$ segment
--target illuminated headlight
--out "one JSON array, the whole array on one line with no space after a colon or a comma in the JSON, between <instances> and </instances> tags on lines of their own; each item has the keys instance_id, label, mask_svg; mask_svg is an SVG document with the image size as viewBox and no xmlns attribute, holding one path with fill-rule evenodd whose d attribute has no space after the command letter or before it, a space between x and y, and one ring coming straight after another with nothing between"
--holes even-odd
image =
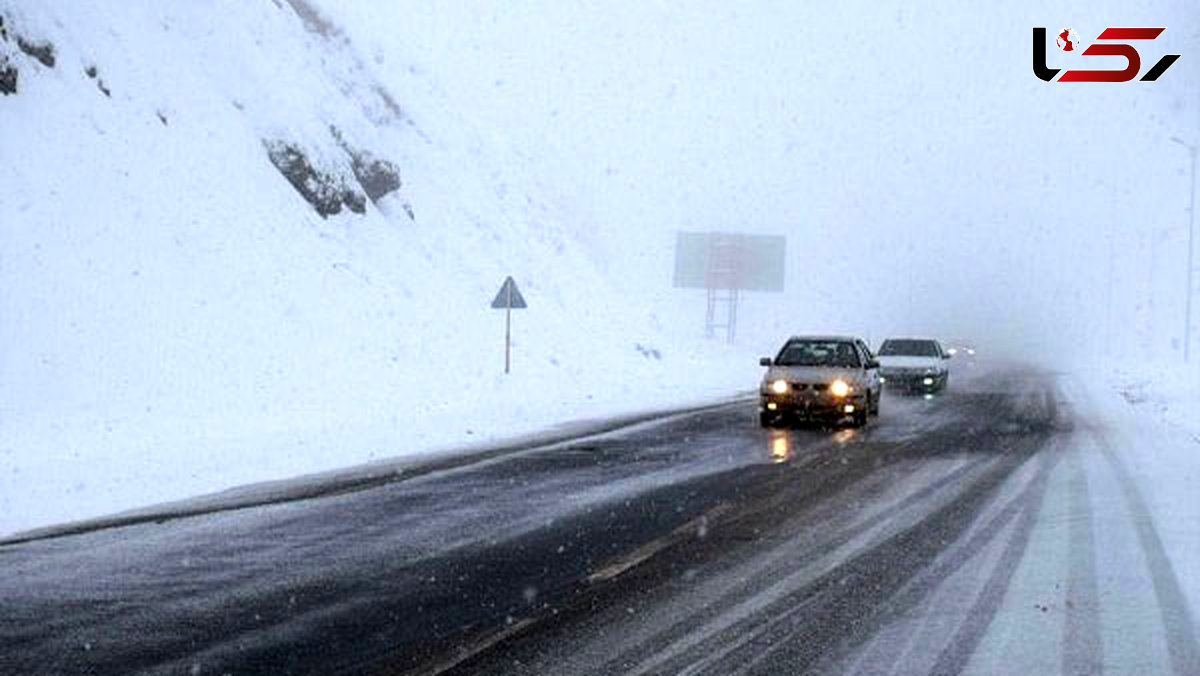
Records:
<instances>
[{"instance_id":1,"label":"illuminated headlight","mask_svg":"<svg viewBox=\"0 0 1200 676\"><path fill-rule=\"evenodd\" d=\"M882 376L879 379L880 382L883 383L887 382L887 378Z\"/></svg>"},{"instance_id":2,"label":"illuminated headlight","mask_svg":"<svg viewBox=\"0 0 1200 676\"><path fill-rule=\"evenodd\" d=\"M934 379L930 377L925 377L922 381L924 385L928 386L933 385L934 381Z\"/></svg>"},{"instance_id":3,"label":"illuminated headlight","mask_svg":"<svg viewBox=\"0 0 1200 676\"><path fill-rule=\"evenodd\" d=\"M830 386L830 390L833 395L837 397L843 397L850 393L851 388L845 381L838 379L833 382Z\"/></svg>"},{"instance_id":4,"label":"illuminated headlight","mask_svg":"<svg viewBox=\"0 0 1200 676\"><path fill-rule=\"evenodd\" d=\"M781 394L788 392L789 387L788 383L783 380L776 380L771 383L771 390L776 393Z\"/></svg>"},{"instance_id":5,"label":"illuminated headlight","mask_svg":"<svg viewBox=\"0 0 1200 676\"><path fill-rule=\"evenodd\" d=\"M856 410L854 405L850 404L846 404L843 409L846 414L852 414Z\"/></svg>"}]
</instances>

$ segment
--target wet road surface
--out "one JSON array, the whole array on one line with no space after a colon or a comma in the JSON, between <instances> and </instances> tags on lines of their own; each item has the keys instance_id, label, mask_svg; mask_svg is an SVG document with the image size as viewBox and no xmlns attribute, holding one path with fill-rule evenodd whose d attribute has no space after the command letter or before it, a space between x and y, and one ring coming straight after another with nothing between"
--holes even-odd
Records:
<instances>
[{"instance_id":1,"label":"wet road surface","mask_svg":"<svg viewBox=\"0 0 1200 676\"><path fill-rule=\"evenodd\" d=\"M1085 423L1053 374L1008 368L955 379L941 398L885 398L881 416L864 429L760 429L752 401L674 416L601 435L523 450L344 494L0 546L0 674L543 674L1018 673L1097 673L1148 668L1156 673L1198 673L1195 629L1152 525L1135 517L1121 542L1095 525L1108 504L1097 499L1096 483L1111 481L1122 513L1136 513L1138 495L1106 462L1104 433ZM1139 552L1145 598L1127 603L1137 626L1102 620L1102 574L1115 564L1100 554L1109 544ZM1113 653L1112 644L1130 629L1157 636L1153 650ZM1068 573L1047 574L1037 561L1056 557ZM1045 596L1037 586L1052 581L1060 587ZM1040 643L1023 658L1012 650Z\"/></svg>"}]
</instances>

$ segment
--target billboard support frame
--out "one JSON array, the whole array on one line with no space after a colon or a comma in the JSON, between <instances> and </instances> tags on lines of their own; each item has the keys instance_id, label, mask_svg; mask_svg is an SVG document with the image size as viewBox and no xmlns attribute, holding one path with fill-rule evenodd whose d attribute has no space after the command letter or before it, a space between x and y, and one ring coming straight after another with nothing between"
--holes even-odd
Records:
<instances>
[{"instance_id":1,"label":"billboard support frame","mask_svg":"<svg viewBox=\"0 0 1200 676\"><path fill-rule=\"evenodd\" d=\"M677 288L704 288L706 293L705 336L715 338L718 329L724 329L726 342L731 344L735 341L738 306L741 291L753 290L778 292L783 290L786 239L781 236L757 235L717 232L677 232L674 284Z\"/></svg>"}]
</instances>

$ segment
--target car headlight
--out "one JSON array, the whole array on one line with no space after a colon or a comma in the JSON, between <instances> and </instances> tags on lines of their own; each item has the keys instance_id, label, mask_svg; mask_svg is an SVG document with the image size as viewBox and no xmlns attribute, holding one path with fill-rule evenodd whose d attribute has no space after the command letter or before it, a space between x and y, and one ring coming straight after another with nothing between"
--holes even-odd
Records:
<instances>
[{"instance_id":1,"label":"car headlight","mask_svg":"<svg viewBox=\"0 0 1200 676\"><path fill-rule=\"evenodd\" d=\"M780 394L786 393L788 391L789 387L788 383L783 380L776 380L771 383L770 387L773 392Z\"/></svg>"},{"instance_id":2,"label":"car headlight","mask_svg":"<svg viewBox=\"0 0 1200 676\"><path fill-rule=\"evenodd\" d=\"M850 393L851 387L843 380L839 379L830 384L830 390L833 395L839 397L843 397Z\"/></svg>"}]
</instances>

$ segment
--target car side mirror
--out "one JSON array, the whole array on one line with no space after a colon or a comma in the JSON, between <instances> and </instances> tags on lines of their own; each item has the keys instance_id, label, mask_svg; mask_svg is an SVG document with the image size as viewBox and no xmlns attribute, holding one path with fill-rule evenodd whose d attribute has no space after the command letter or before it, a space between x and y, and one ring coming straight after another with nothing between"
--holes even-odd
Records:
<instances>
[{"instance_id":1,"label":"car side mirror","mask_svg":"<svg viewBox=\"0 0 1200 676\"><path fill-rule=\"evenodd\" d=\"M948 353L943 353L942 358L944 360L948 360L952 358L952 355Z\"/></svg>"},{"instance_id":2,"label":"car side mirror","mask_svg":"<svg viewBox=\"0 0 1200 676\"><path fill-rule=\"evenodd\" d=\"M880 363L877 359L872 359L867 362L867 369L875 369L880 367Z\"/></svg>"},{"instance_id":3,"label":"car side mirror","mask_svg":"<svg viewBox=\"0 0 1200 676\"><path fill-rule=\"evenodd\" d=\"M762 357L759 361L760 366L770 367L772 364L772 359L769 357Z\"/></svg>"}]
</instances>

